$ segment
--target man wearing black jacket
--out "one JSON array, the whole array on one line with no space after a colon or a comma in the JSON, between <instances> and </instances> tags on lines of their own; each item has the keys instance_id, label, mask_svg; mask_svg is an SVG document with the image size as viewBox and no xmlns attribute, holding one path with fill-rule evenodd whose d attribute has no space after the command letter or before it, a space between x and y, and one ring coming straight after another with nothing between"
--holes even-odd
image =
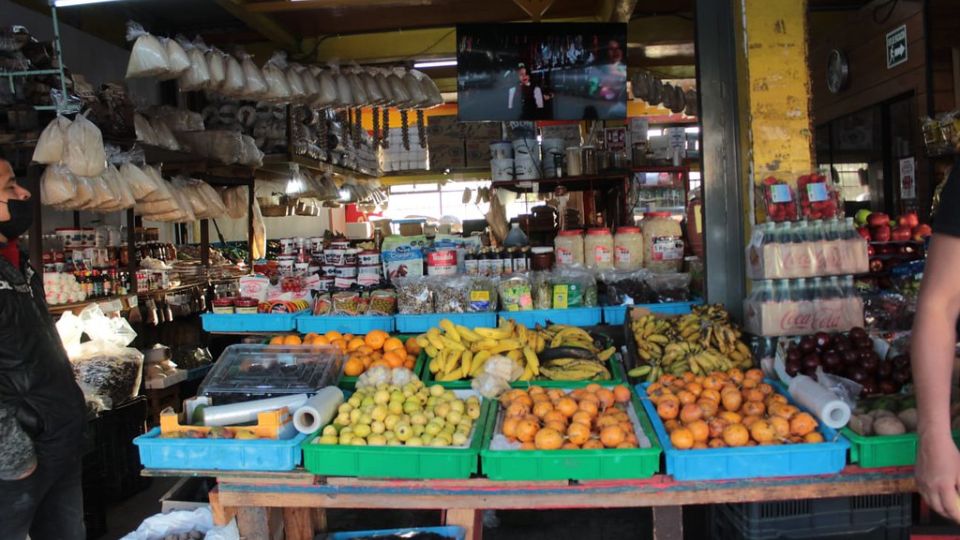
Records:
<instances>
[{"instance_id":1,"label":"man wearing black jacket","mask_svg":"<svg viewBox=\"0 0 960 540\"><path fill-rule=\"evenodd\" d=\"M17 183L9 162L0 157L0 538L12 540L24 540L29 533L31 540L83 540L85 536L82 507L80 446L85 422L85 403L45 302L41 278L29 265L17 244L17 238L29 229L33 213L29 192Z\"/></svg>"}]
</instances>

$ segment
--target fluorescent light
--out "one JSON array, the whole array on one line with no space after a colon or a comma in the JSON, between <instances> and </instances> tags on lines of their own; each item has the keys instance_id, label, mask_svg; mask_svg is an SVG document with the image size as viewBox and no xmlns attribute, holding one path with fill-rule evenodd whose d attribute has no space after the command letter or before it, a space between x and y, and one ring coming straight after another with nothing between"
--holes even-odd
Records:
<instances>
[{"instance_id":1,"label":"fluorescent light","mask_svg":"<svg viewBox=\"0 0 960 540\"><path fill-rule=\"evenodd\" d=\"M111 2L118 0L55 0L55 7L68 7L84 5L89 4Z\"/></svg>"},{"instance_id":2,"label":"fluorescent light","mask_svg":"<svg viewBox=\"0 0 960 540\"><path fill-rule=\"evenodd\" d=\"M417 69L431 68L444 67L450 67L457 66L457 59L443 59L439 60L420 61L415 62L413 67Z\"/></svg>"}]
</instances>

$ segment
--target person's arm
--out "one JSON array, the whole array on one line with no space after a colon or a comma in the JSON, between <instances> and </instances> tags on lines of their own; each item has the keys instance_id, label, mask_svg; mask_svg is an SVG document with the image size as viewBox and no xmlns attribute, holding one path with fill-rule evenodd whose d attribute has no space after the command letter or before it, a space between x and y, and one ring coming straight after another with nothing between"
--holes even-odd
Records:
<instances>
[{"instance_id":1,"label":"person's arm","mask_svg":"<svg viewBox=\"0 0 960 540\"><path fill-rule=\"evenodd\" d=\"M933 510L960 523L960 454L951 437L950 403L951 381L957 340L956 325L960 311L960 281L957 277L957 270L960 266L960 237L938 233L932 237L921 286L911 341L911 354L914 385L917 398L919 446L916 467L916 474L919 491Z\"/></svg>"},{"instance_id":2,"label":"person's arm","mask_svg":"<svg viewBox=\"0 0 960 540\"><path fill-rule=\"evenodd\" d=\"M0 405L0 481L19 480L30 476L36 468L37 462L33 442L23 429L16 417L13 409Z\"/></svg>"}]
</instances>

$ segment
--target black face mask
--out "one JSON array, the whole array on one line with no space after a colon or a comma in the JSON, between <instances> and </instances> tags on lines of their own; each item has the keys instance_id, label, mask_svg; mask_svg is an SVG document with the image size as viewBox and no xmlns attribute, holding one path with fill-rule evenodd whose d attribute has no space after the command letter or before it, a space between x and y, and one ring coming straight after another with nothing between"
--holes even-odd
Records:
<instances>
[{"instance_id":1,"label":"black face mask","mask_svg":"<svg viewBox=\"0 0 960 540\"><path fill-rule=\"evenodd\" d=\"M27 200L20 200L12 199L5 202L8 208L10 219L4 222L0 222L0 233L9 240L16 238L26 232L32 224L33 214L32 204Z\"/></svg>"}]
</instances>

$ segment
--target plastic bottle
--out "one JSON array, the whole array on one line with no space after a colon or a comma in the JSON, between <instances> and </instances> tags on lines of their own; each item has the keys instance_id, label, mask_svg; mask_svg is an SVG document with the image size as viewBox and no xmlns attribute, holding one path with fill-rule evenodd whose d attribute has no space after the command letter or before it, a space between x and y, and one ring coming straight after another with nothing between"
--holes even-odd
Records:
<instances>
[{"instance_id":1,"label":"plastic bottle","mask_svg":"<svg viewBox=\"0 0 960 540\"><path fill-rule=\"evenodd\" d=\"M529 240L527 236L520 228L518 222L514 222L511 224L511 228L504 242L505 247L519 247L529 245Z\"/></svg>"}]
</instances>

